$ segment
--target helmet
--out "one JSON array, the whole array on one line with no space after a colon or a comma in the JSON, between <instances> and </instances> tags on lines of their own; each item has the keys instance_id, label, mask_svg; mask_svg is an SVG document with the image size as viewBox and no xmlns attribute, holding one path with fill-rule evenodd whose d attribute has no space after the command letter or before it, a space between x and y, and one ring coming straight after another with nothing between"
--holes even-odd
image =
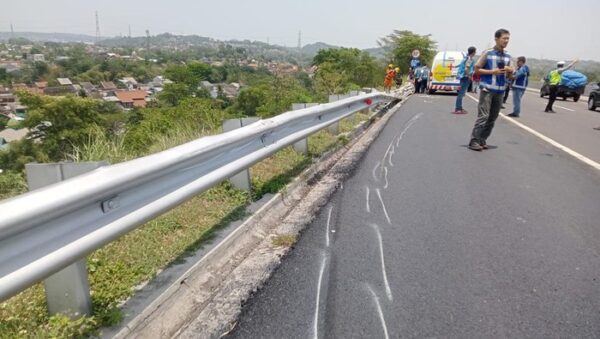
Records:
<instances>
[{"instance_id":1,"label":"helmet","mask_svg":"<svg viewBox=\"0 0 600 339\"><path fill-rule=\"evenodd\" d=\"M558 62L557 63L557 68L561 68L564 67L565 63L565 61L560 61Z\"/></svg>"},{"instance_id":2,"label":"helmet","mask_svg":"<svg viewBox=\"0 0 600 339\"><path fill-rule=\"evenodd\" d=\"M395 70L396 72L400 72L400 68L398 67L396 67Z\"/></svg>"},{"instance_id":3,"label":"helmet","mask_svg":"<svg viewBox=\"0 0 600 339\"><path fill-rule=\"evenodd\" d=\"M393 68L393 64L389 64L388 67L389 68Z\"/></svg>"}]
</instances>

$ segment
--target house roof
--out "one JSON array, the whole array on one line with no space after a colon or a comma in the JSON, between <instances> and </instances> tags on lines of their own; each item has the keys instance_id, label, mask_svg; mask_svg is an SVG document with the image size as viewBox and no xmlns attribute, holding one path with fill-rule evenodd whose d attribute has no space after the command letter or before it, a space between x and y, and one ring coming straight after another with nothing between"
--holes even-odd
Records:
<instances>
[{"instance_id":1,"label":"house roof","mask_svg":"<svg viewBox=\"0 0 600 339\"><path fill-rule=\"evenodd\" d=\"M72 85L72 83L70 79L68 78L57 78L57 80L59 84L64 86L67 85Z\"/></svg>"},{"instance_id":2,"label":"house roof","mask_svg":"<svg viewBox=\"0 0 600 339\"><path fill-rule=\"evenodd\" d=\"M124 82L122 83L126 83L128 82L134 85L137 85L137 81L132 77L125 77L118 81Z\"/></svg>"},{"instance_id":3,"label":"house roof","mask_svg":"<svg viewBox=\"0 0 600 339\"><path fill-rule=\"evenodd\" d=\"M145 107L146 103L145 99L147 95L146 91L138 90L134 91L120 91L115 93L115 96L123 103L133 103L133 107Z\"/></svg>"},{"instance_id":4,"label":"house roof","mask_svg":"<svg viewBox=\"0 0 600 339\"><path fill-rule=\"evenodd\" d=\"M84 88L85 90L90 91L95 90L95 86L90 82L80 82L80 86Z\"/></svg>"},{"instance_id":5,"label":"house roof","mask_svg":"<svg viewBox=\"0 0 600 339\"><path fill-rule=\"evenodd\" d=\"M100 84L102 88L103 89L107 90L111 89L115 89L117 88L113 82L112 81L108 81L106 82L101 82Z\"/></svg>"},{"instance_id":6,"label":"house roof","mask_svg":"<svg viewBox=\"0 0 600 339\"><path fill-rule=\"evenodd\" d=\"M0 131L0 137L4 139L6 142L10 142L23 139L27 134L29 130L25 128L17 130L11 128L7 128L2 131Z\"/></svg>"},{"instance_id":7,"label":"house roof","mask_svg":"<svg viewBox=\"0 0 600 339\"><path fill-rule=\"evenodd\" d=\"M40 82L35 82L36 87L39 88L43 88L47 87L48 83L44 81Z\"/></svg>"}]
</instances>

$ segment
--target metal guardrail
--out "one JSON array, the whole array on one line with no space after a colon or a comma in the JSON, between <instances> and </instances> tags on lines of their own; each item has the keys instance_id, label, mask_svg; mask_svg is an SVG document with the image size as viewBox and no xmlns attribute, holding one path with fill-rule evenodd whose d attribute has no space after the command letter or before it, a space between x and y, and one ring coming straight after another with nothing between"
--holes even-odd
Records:
<instances>
[{"instance_id":1,"label":"metal guardrail","mask_svg":"<svg viewBox=\"0 0 600 339\"><path fill-rule=\"evenodd\" d=\"M205 137L165 151L126 162L99 168L83 175L0 202L0 301L5 300L24 289L77 261L89 253L103 246L237 173L270 156L276 152L354 113L379 103L392 101L407 93L405 88L389 94L375 93L362 95L327 104L282 114L227 133Z\"/></svg>"}]
</instances>

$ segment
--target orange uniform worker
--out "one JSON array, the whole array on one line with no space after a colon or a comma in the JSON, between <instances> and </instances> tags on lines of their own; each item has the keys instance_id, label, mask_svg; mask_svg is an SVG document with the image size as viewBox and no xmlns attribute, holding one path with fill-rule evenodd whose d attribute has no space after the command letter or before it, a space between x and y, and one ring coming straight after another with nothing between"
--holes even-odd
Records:
<instances>
[{"instance_id":1,"label":"orange uniform worker","mask_svg":"<svg viewBox=\"0 0 600 339\"><path fill-rule=\"evenodd\" d=\"M396 71L394 69L392 64L389 64L386 73L384 83L384 90L388 93L391 89L394 79L396 75Z\"/></svg>"}]
</instances>

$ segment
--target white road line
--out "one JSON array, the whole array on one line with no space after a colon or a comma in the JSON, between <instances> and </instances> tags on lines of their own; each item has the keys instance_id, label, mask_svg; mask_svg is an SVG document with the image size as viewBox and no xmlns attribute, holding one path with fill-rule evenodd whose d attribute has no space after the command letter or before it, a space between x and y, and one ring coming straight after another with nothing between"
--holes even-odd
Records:
<instances>
[{"instance_id":1,"label":"white road line","mask_svg":"<svg viewBox=\"0 0 600 339\"><path fill-rule=\"evenodd\" d=\"M326 231L326 247L329 247L330 245L330 235L329 237L330 229L330 224L333 207L334 206L330 206L328 213Z\"/></svg>"},{"instance_id":2,"label":"white road line","mask_svg":"<svg viewBox=\"0 0 600 339\"><path fill-rule=\"evenodd\" d=\"M376 189L377 194L382 206L384 213L385 216L389 224L391 224L391 221L386 209L384 202L382 198L381 193L379 188Z\"/></svg>"},{"instance_id":3,"label":"white road line","mask_svg":"<svg viewBox=\"0 0 600 339\"><path fill-rule=\"evenodd\" d=\"M366 210L369 214L371 212L370 207L370 201L369 203L370 195L370 189L367 185L366 187Z\"/></svg>"},{"instance_id":4,"label":"white road line","mask_svg":"<svg viewBox=\"0 0 600 339\"><path fill-rule=\"evenodd\" d=\"M378 177L377 179L377 173L376 175L377 169L377 167L378 169L380 165L381 167L381 163L379 160L376 165L373 169L372 174L375 181L379 181Z\"/></svg>"},{"instance_id":5,"label":"white road line","mask_svg":"<svg viewBox=\"0 0 600 339\"><path fill-rule=\"evenodd\" d=\"M387 167L384 167L384 172L385 184L383 188L386 189L387 189L389 184L388 179L388 171Z\"/></svg>"},{"instance_id":6,"label":"white road line","mask_svg":"<svg viewBox=\"0 0 600 339\"><path fill-rule=\"evenodd\" d=\"M366 284L367 288L375 302L378 312L379 316L384 332L384 337L385 339L389 339L389 336L387 327L383 313L381 306L379 302L379 299L375 293L372 287L368 284Z\"/></svg>"},{"instance_id":7,"label":"white road line","mask_svg":"<svg viewBox=\"0 0 600 339\"><path fill-rule=\"evenodd\" d=\"M388 162L392 168L393 166L394 168L394 164L392 162L392 158L395 152L395 146L392 146L391 153L390 151L389 156ZM394 143L392 139L392 144Z\"/></svg>"},{"instance_id":8,"label":"white road line","mask_svg":"<svg viewBox=\"0 0 600 339\"><path fill-rule=\"evenodd\" d=\"M316 300L316 304L314 318L314 324L313 338L318 339L318 323L319 315L320 297L322 281L323 275L325 270L326 262L326 258L323 254L322 259L318 282Z\"/></svg>"},{"instance_id":9,"label":"white road line","mask_svg":"<svg viewBox=\"0 0 600 339\"><path fill-rule=\"evenodd\" d=\"M548 137L519 122L514 119L508 118L503 115L499 116L507 120L517 126L532 134L555 147L563 151L577 159L589 165L597 170L600 170L600 164L567 147ZM467 95L476 102L480 102L478 100L470 95Z\"/></svg>"},{"instance_id":10,"label":"white road line","mask_svg":"<svg viewBox=\"0 0 600 339\"><path fill-rule=\"evenodd\" d=\"M380 255L382 274L388 300L392 301L394 299L393 298L390 286L388 281L385 264L383 246L382 237L379 228L379 226L375 224L371 224L371 227L373 227L377 235L379 244Z\"/></svg>"},{"instance_id":11,"label":"white road line","mask_svg":"<svg viewBox=\"0 0 600 339\"><path fill-rule=\"evenodd\" d=\"M554 106L559 108L564 109L569 111L574 112L575 110L568 108L558 105L555 104Z\"/></svg>"}]
</instances>

